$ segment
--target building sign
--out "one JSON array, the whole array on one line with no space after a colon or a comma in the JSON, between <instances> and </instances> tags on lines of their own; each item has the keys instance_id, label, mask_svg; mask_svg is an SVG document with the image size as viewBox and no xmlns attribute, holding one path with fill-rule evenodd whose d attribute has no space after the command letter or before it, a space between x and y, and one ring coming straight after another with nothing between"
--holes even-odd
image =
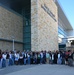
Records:
<instances>
[{"instance_id":1,"label":"building sign","mask_svg":"<svg viewBox=\"0 0 74 75\"><path fill-rule=\"evenodd\" d=\"M46 4L40 6L45 10L43 11L47 12L48 16L49 14L56 22L55 16L46 5Z\"/></svg>"}]
</instances>

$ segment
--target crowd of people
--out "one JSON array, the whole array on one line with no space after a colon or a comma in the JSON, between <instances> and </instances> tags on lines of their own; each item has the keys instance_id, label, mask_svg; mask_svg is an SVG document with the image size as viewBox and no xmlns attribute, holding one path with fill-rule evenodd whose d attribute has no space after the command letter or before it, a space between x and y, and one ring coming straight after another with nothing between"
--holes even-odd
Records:
<instances>
[{"instance_id":1,"label":"crowd of people","mask_svg":"<svg viewBox=\"0 0 74 75\"><path fill-rule=\"evenodd\" d=\"M33 64L64 64L68 65L73 66L74 62L74 51L70 50L66 51L52 51L54 52L48 51L49 52L45 51L36 52L28 51L4 51L0 50L0 68L7 67L5 66L19 65L25 65L30 64L28 65Z\"/></svg>"}]
</instances>

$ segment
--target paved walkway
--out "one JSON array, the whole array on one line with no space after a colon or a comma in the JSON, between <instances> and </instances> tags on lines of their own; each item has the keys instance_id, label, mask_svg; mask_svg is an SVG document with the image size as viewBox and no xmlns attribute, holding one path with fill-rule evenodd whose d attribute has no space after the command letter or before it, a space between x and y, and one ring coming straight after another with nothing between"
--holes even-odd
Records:
<instances>
[{"instance_id":1,"label":"paved walkway","mask_svg":"<svg viewBox=\"0 0 74 75\"><path fill-rule=\"evenodd\" d=\"M15 66L9 67L2 69L0 69L0 75L74 75L74 67L70 67L65 65L51 65L47 64L45 65L33 65L19 66Z\"/></svg>"}]
</instances>

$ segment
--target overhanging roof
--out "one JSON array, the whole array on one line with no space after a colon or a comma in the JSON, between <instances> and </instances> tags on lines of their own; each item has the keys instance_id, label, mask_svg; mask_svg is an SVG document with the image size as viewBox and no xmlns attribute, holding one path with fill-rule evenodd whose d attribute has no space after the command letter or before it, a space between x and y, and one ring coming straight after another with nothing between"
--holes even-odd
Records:
<instances>
[{"instance_id":1,"label":"overhanging roof","mask_svg":"<svg viewBox=\"0 0 74 75\"><path fill-rule=\"evenodd\" d=\"M30 12L30 8L31 4L30 6L30 0L0 0L0 4L1 4L17 12L21 13L23 7L24 8L25 8L26 11L29 7L29 9L28 11Z\"/></svg>"},{"instance_id":2,"label":"overhanging roof","mask_svg":"<svg viewBox=\"0 0 74 75\"><path fill-rule=\"evenodd\" d=\"M1 3L5 5L9 5L12 6L10 5L14 6L15 4L18 5L18 4L22 6L26 5L31 1L29 0L0 0L0 4Z\"/></svg>"},{"instance_id":3,"label":"overhanging roof","mask_svg":"<svg viewBox=\"0 0 74 75\"><path fill-rule=\"evenodd\" d=\"M59 2L57 1L56 0L56 4L58 8L58 18L60 18L64 24L65 26L64 25L65 29L66 30L73 30L73 28L67 18Z\"/></svg>"}]
</instances>

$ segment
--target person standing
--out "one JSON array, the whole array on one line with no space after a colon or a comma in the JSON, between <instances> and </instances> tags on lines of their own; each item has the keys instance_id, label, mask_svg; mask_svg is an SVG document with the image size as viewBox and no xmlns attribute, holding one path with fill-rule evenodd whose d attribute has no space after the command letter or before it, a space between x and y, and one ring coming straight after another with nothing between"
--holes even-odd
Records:
<instances>
[{"instance_id":1,"label":"person standing","mask_svg":"<svg viewBox=\"0 0 74 75\"><path fill-rule=\"evenodd\" d=\"M6 59L7 55L6 52L3 52L2 57L2 68L6 67Z\"/></svg>"},{"instance_id":2,"label":"person standing","mask_svg":"<svg viewBox=\"0 0 74 75\"><path fill-rule=\"evenodd\" d=\"M57 64L57 59L58 57L57 50L54 54L54 64Z\"/></svg>"},{"instance_id":3,"label":"person standing","mask_svg":"<svg viewBox=\"0 0 74 75\"><path fill-rule=\"evenodd\" d=\"M15 55L15 64L18 65L19 61L19 52L16 52Z\"/></svg>"},{"instance_id":4,"label":"person standing","mask_svg":"<svg viewBox=\"0 0 74 75\"><path fill-rule=\"evenodd\" d=\"M51 64L54 64L54 52L52 52L51 55Z\"/></svg>"},{"instance_id":5,"label":"person standing","mask_svg":"<svg viewBox=\"0 0 74 75\"><path fill-rule=\"evenodd\" d=\"M58 55L57 64L61 64L62 62L62 57L60 52L58 52Z\"/></svg>"},{"instance_id":6,"label":"person standing","mask_svg":"<svg viewBox=\"0 0 74 75\"><path fill-rule=\"evenodd\" d=\"M50 57L49 52L46 52L46 63L49 64Z\"/></svg>"},{"instance_id":7,"label":"person standing","mask_svg":"<svg viewBox=\"0 0 74 75\"><path fill-rule=\"evenodd\" d=\"M40 54L40 64L43 64L43 51L41 51Z\"/></svg>"},{"instance_id":8,"label":"person standing","mask_svg":"<svg viewBox=\"0 0 74 75\"><path fill-rule=\"evenodd\" d=\"M0 69L2 66L2 51L0 49Z\"/></svg>"}]
</instances>

